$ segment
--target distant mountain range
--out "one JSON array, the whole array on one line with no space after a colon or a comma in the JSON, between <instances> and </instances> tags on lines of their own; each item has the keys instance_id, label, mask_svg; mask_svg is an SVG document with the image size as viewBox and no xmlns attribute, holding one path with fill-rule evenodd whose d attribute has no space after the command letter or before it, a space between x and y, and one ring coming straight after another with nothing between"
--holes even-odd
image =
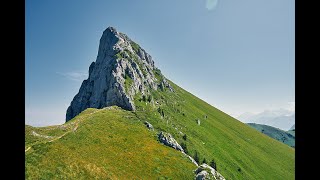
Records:
<instances>
[{"instance_id":1,"label":"distant mountain range","mask_svg":"<svg viewBox=\"0 0 320 180\"><path fill-rule=\"evenodd\" d=\"M280 129L270 126L261 124L249 123L248 124L248 125L254 128L260 132L270 137L279 141L292 147L295 147L295 129L290 130L288 131L284 131Z\"/></svg>"},{"instance_id":2,"label":"distant mountain range","mask_svg":"<svg viewBox=\"0 0 320 180\"><path fill-rule=\"evenodd\" d=\"M246 123L251 123L262 124L272 126L281 129L285 131L290 130L293 125L294 127L295 121L295 112L293 111L288 110L284 109L280 109L276 110L267 110L260 113L255 114L251 113L244 113L236 118Z\"/></svg>"},{"instance_id":3,"label":"distant mountain range","mask_svg":"<svg viewBox=\"0 0 320 180\"><path fill-rule=\"evenodd\" d=\"M289 129L291 130L295 130L295 124Z\"/></svg>"}]
</instances>

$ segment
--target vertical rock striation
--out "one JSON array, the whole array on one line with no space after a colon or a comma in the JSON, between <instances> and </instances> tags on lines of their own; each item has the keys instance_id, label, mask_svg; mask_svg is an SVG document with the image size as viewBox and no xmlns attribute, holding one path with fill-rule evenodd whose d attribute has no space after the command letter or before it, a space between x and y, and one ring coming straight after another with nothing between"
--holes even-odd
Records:
<instances>
[{"instance_id":1,"label":"vertical rock striation","mask_svg":"<svg viewBox=\"0 0 320 180\"><path fill-rule=\"evenodd\" d=\"M174 91L171 86L158 69L154 66L154 62L151 56L143 49L126 35L117 31L114 27L109 27L104 31L100 41L98 53L95 63L93 61L89 68L89 78L83 81L78 93L76 94L66 112L66 121L68 121L80 113L87 108L100 108L115 105L127 110L135 110L134 100L134 96L139 93L143 95L149 94L151 89L156 90L159 88L162 90L167 87L169 91Z\"/></svg>"}]
</instances>

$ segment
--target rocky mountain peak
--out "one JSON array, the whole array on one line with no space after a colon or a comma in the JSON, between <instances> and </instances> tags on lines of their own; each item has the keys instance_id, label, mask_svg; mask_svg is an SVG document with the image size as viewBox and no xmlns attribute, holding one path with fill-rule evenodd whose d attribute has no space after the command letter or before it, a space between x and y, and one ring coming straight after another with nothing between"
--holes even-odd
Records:
<instances>
[{"instance_id":1,"label":"rocky mountain peak","mask_svg":"<svg viewBox=\"0 0 320 180\"><path fill-rule=\"evenodd\" d=\"M165 90L174 91L170 84L162 74L160 70L155 67L152 57L141 47L126 35L118 31L113 27L108 27L103 33L100 39L99 49L96 61L91 63L89 70L89 75L88 79L84 80L77 94L76 94L67 110L66 117L66 121L71 119L87 108L100 108L115 105L127 110L135 110L134 99L136 95L146 95L150 94L150 90Z\"/></svg>"},{"instance_id":2,"label":"rocky mountain peak","mask_svg":"<svg viewBox=\"0 0 320 180\"><path fill-rule=\"evenodd\" d=\"M108 31L111 32L117 32L117 31L114 27L110 26L107 28L106 29L104 32Z\"/></svg>"}]
</instances>

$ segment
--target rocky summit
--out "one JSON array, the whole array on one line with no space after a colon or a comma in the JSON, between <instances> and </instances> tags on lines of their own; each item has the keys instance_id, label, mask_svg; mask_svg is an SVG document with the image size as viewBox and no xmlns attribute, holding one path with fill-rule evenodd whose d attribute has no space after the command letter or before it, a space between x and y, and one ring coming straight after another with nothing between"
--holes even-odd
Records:
<instances>
[{"instance_id":1,"label":"rocky summit","mask_svg":"<svg viewBox=\"0 0 320 180\"><path fill-rule=\"evenodd\" d=\"M154 90L167 88L171 91L174 91L172 87L155 66L152 58L146 51L133 41L126 35L118 31L112 27L108 27L103 33L100 41L98 53L96 61L91 64L89 68L89 78L83 81L79 91L75 96L67 110L66 117L67 122L84 110L88 108L100 108L115 105L127 110L135 110L134 97L139 94L146 98L152 88Z\"/></svg>"}]
</instances>

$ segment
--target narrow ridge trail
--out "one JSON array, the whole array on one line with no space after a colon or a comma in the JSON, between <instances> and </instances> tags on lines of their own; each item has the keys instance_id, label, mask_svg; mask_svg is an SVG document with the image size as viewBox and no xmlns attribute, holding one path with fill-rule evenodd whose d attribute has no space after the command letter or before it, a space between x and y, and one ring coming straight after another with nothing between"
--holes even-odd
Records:
<instances>
[{"instance_id":1,"label":"narrow ridge trail","mask_svg":"<svg viewBox=\"0 0 320 180\"><path fill-rule=\"evenodd\" d=\"M74 127L70 130L66 132L60 136L57 137L48 141L46 141L38 143L33 144L25 149L25 152L29 151L32 147L32 146L43 143L44 144L50 142L56 141L56 140L60 139L66 135L72 132L74 132L78 129L79 125L80 122L83 121L83 117L79 118L75 123L74 121ZM89 114L90 115L91 115L97 112L98 110L95 111Z\"/></svg>"}]
</instances>

